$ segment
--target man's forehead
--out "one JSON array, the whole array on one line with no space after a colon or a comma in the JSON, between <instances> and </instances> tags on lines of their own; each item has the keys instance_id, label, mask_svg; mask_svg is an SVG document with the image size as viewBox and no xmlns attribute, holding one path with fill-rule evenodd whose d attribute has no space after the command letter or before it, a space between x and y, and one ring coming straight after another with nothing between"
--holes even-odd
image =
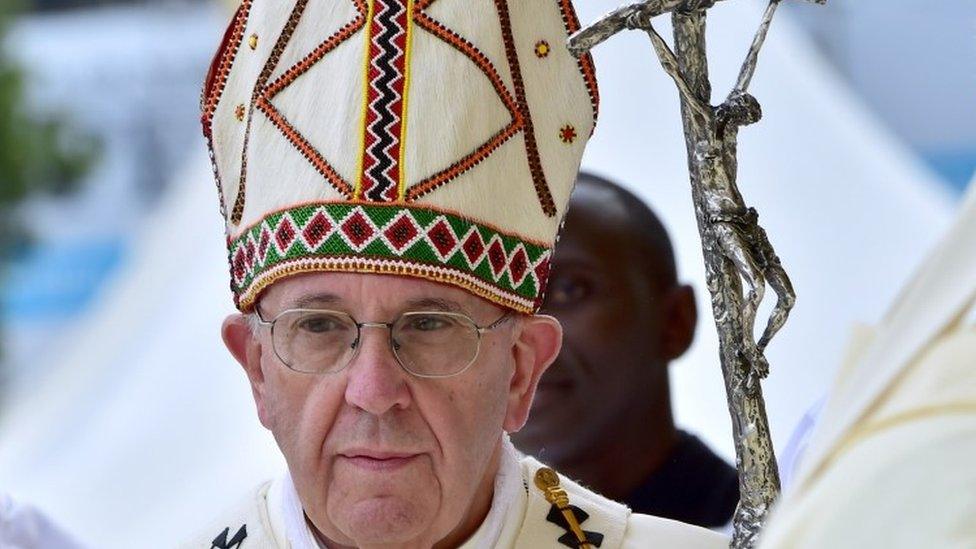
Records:
<instances>
[{"instance_id":1,"label":"man's forehead","mask_svg":"<svg viewBox=\"0 0 976 549\"><path fill-rule=\"evenodd\" d=\"M559 246L568 247L581 247L598 251L608 246L616 247L628 240L632 231L625 206L619 198L610 191L588 185L580 185L572 196L562 236L557 246L556 259L559 255Z\"/></svg>"},{"instance_id":2,"label":"man's forehead","mask_svg":"<svg viewBox=\"0 0 976 549\"><path fill-rule=\"evenodd\" d=\"M277 309L334 307L346 310L373 311L394 311L410 309L438 310L452 312L471 313L496 307L489 302L466 291L440 283L413 277L359 273L336 273L324 272L298 275L281 280L270 286L261 299L263 306Z\"/></svg>"},{"instance_id":3,"label":"man's forehead","mask_svg":"<svg viewBox=\"0 0 976 549\"><path fill-rule=\"evenodd\" d=\"M569 214L573 214L574 210L582 216L586 214L593 214L599 211L601 217L611 217L617 219L627 218L629 213L621 195L610 188L590 183L582 178L574 190L569 203Z\"/></svg>"},{"instance_id":4,"label":"man's forehead","mask_svg":"<svg viewBox=\"0 0 976 549\"><path fill-rule=\"evenodd\" d=\"M293 299L286 298L283 303L286 308L318 308L331 306L342 307L356 304L357 300L352 297L334 293L322 292L320 293L303 293ZM410 309L419 309L452 312L465 312L466 308L462 303L445 297L416 297L408 297L396 303Z\"/></svg>"}]
</instances>

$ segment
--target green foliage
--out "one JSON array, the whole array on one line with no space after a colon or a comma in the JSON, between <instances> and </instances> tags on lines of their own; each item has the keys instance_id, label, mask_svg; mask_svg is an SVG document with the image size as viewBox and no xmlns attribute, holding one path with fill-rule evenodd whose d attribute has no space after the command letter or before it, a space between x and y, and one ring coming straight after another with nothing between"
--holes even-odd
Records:
<instances>
[{"instance_id":1,"label":"green foliage","mask_svg":"<svg viewBox=\"0 0 976 549\"><path fill-rule=\"evenodd\" d=\"M48 116L42 117L28 111L23 71L13 63L7 52L6 31L14 12L8 0L3 0L0 4L0 261L18 243L23 242L27 235L16 228L18 224L14 221L16 206L35 193L63 194L73 189L81 177L85 175L98 155L100 143L92 137L75 131L66 124L63 117Z\"/></svg>"}]
</instances>

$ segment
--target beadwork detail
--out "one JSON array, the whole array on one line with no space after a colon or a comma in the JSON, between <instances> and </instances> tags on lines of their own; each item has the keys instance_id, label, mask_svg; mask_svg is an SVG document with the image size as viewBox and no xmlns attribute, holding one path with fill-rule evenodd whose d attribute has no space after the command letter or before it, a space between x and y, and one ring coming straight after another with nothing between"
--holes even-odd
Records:
<instances>
[{"instance_id":1,"label":"beadwork detail","mask_svg":"<svg viewBox=\"0 0 976 549\"><path fill-rule=\"evenodd\" d=\"M239 121L244 121L246 114L246 109L244 103L238 104L235 108L235 118Z\"/></svg>"},{"instance_id":2,"label":"beadwork detail","mask_svg":"<svg viewBox=\"0 0 976 549\"><path fill-rule=\"evenodd\" d=\"M577 133L575 129L572 125L567 124L560 129L560 138L562 142L567 144L571 144L575 141L577 137Z\"/></svg>"},{"instance_id":3,"label":"beadwork detail","mask_svg":"<svg viewBox=\"0 0 976 549\"><path fill-rule=\"evenodd\" d=\"M419 2L415 9L415 21L419 27L440 39L467 57L486 75L511 117L511 122L469 154L442 170L414 185L407 191L407 201L415 200L458 177L483 161L502 145L523 129L523 118L516 101L493 64L478 48L462 37L422 11L431 4L433 0Z\"/></svg>"},{"instance_id":4,"label":"beadwork detail","mask_svg":"<svg viewBox=\"0 0 976 549\"><path fill-rule=\"evenodd\" d=\"M210 139L213 115L220 101L242 40L244 29L250 13L251 0L243 0L234 17L232 24L228 28L217 54L214 58L206 78L201 101L203 130L206 136Z\"/></svg>"},{"instance_id":5,"label":"beadwork detail","mask_svg":"<svg viewBox=\"0 0 976 549\"><path fill-rule=\"evenodd\" d=\"M533 123L527 100L526 93L512 30L508 7L508 0L494 0L501 25L502 36L510 68L516 98L522 118L525 147L530 171L538 198L543 211L548 217L555 217L557 210L542 165L540 154L537 146Z\"/></svg>"},{"instance_id":6,"label":"beadwork detail","mask_svg":"<svg viewBox=\"0 0 976 549\"><path fill-rule=\"evenodd\" d=\"M252 95L251 106L252 111L258 103L261 91L265 86L272 73L279 63L281 55L290 40L307 5L308 0L297 0L286 23L284 28L276 41L271 53L258 78ZM246 191L249 141L251 134L251 123L254 117L249 117L242 152L238 191L231 213L230 222L236 224L241 222L245 203Z\"/></svg>"},{"instance_id":7,"label":"beadwork detail","mask_svg":"<svg viewBox=\"0 0 976 549\"><path fill-rule=\"evenodd\" d=\"M213 119L216 108L223 95L229 73L232 67L242 39L244 28L247 23L250 12L251 0L243 0L235 14L231 24L226 31L216 55L213 59L205 80L201 96L201 119L204 135L207 141L211 165L218 193L221 214L226 217L226 206L223 185L214 150L213 135Z\"/></svg>"},{"instance_id":8,"label":"beadwork detail","mask_svg":"<svg viewBox=\"0 0 976 549\"><path fill-rule=\"evenodd\" d=\"M405 99L407 75L407 49L409 26L407 0L374 0L368 24L370 36L366 72L367 93L364 116L361 184L355 197L373 201L394 201L398 198L400 182L402 175L400 166L403 129L406 103Z\"/></svg>"},{"instance_id":9,"label":"beadwork detail","mask_svg":"<svg viewBox=\"0 0 976 549\"><path fill-rule=\"evenodd\" d=\"M548 42L544 40L539 40L535 45L534 51L537 58L541 58L540 59L548 57L551 50L551 48Z\"/></svg>"},{"instance_id":10,"label":"beadwork detail","mask_svg":"<svg viewBox=\"0 0 976 549\"><path fill-rule=\"evenodd\" d=\"M351 0L358 14L326 39L294 65L285 70L279 77L267 85L256 88L256 106L283 135L330 185L343 195L352 198L353 194L353 186L341 177L334 167L327 160L289 120L272 104L272 100L298 78L364 27L367 13L367 5L365 0ZM271 57L277 65L280 55L273 52Z\"/></svg>"},{"instance_id":11,"label":"beadwork detail","mask_svg":"<svg viewBox=\"0 0 976 549\"><path fill-rule=\"evenodd\" d=\"M232 242L230 248L232 287L241 310L247 310L269 277L281 278L286 273L309 271L308 265L328 262L333 270L363 272L398 272L407 270L425 278L459 283L476 293L526 312L534 310L538 304L544 278L548 274L549 248L449 214L422 208L406 208L401 205L359 202L310 204L271 214Z\"/></svg>"},{"instance_id":12,"label":"beadwork detail","mask_svg":"<svg viewBox=\"0 0 976 549\"><path fill-rule=\"evenodd\" d=\"M249 37L248 44L251 50L256 50L259 42L259 38L257 34L253 34Z\"/></svg>"},{"instance_id":13,"label":"beadwork detail","mask_svg":"<svg viewBox=\"0 0 976 549\"><path fill-rule=\"evenodd\" d=\"M590 97L594 124L593 128L595 131L595 124L598 118L599 110L599 91L596 77L596 73L592 57L588 52L578 58L578 65L586 83L588 92ZM581 25L572 5L572 0L558 0L560 7L563 21L568 34L571 35L580 30Z\"/></svg>"},{"instance_id":14,"label":"beadwork detail","mask_svg":"<svg viewBox=\"0 0 976 549\"><path fill-rule=\"evenodd\" d=\"M262 89L257 101L257 106L299 152L325 179L334 188L343 195L352 198L354 189L351 184L344 180L317 148L313 146L303 134L294 127L271 102L275 97L316 64L359 31L365 25L367 10L366 0L351 0L357 11L356 16L327 38L298 62L284 71L282 75Z\"/></svg>"}]
</instances>

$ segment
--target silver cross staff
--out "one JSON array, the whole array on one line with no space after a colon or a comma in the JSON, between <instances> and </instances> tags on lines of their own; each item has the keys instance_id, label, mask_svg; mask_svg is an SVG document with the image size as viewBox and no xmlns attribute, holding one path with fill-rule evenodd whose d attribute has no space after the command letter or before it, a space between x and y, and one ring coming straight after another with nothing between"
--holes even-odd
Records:
<instances>
[{"instance_id":1,"label":"silver cross staff","mask_svg":"<svg viewBox=\"0 0 976 549\"><path fill-rule=\"evenodd\" d=\"M760 383L770 369L763 350L786 321L796 299L792 285L763 228L758 223L758 211L747 206L737 186L737 137L739 128L759 121L762 115L758 101L746 91L756 69L758 56L774 14L781 0L770 0L733 89L721 105L712 106L705 42L706 10L722 0L647 0L621 7L569 38L568 49L577 57L623 29L639 29L647 32L662 66L679 90L693 199L703 249L707 282L719 338L721 364L732 421L741 496L734 518L733 548L754 547L766 516L779 491L779 478ZM755 341L754 322L767 282L778 298L759 341ZM674 38L674 51L651 25L653 17L671 13ZM748 291L743 296L743 281ZM810 0L822 4L827 0Z\"/></svg>"}]
</instances>

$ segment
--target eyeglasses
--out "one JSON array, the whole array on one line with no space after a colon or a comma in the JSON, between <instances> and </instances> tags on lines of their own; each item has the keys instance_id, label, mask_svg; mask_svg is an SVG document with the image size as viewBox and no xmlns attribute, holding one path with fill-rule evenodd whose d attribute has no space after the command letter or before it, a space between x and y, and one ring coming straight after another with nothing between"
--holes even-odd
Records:
<instances>
[{"instance_id":1,"label":"eyeglasses","mask_svg":"<svg viewBox=\"0 0 976 549\"><path fill-rule=\"evenodd\" d=\"M340 372L355 359L361 346L363 327L389 328L391 350L401 367L412 375L423 378L443 378L460 374L473 364L479 353L482 334L499 326L511 317L508 311L489 325L479 326L469 317L461 313L424 311L403 313L392 322L358 322L349 314L341 311L308 309L290 309L282 312L269 321L264 321L259 310L257 315L261 325L270 325L274 351L279 359L289 368L297 372L319 374Z\"/></svg>"}]
</instances>

